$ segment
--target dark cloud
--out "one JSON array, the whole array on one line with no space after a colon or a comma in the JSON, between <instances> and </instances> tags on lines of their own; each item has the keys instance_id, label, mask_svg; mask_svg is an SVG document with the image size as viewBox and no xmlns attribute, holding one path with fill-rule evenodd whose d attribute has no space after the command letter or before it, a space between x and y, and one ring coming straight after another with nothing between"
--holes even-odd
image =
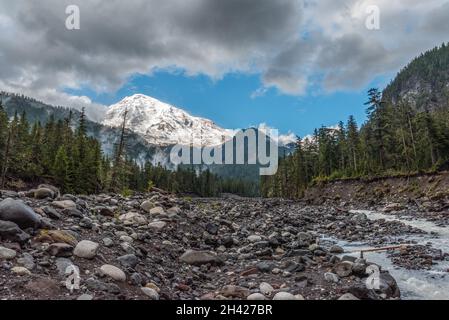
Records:
<instances>
[{"instance_id":1,"label":"dark cloud","mask_svg":"<svg viewBox=\"0 0 449 320\"><path fill-rule=\"evenodd\" d=\"M417 1L359 0L346 0L342 2L331 0L151 0L42 0L38 1L20 0L14 1L0 0L0 69L2 73L0 85L3 89L23 92L51 102L63 104L68 98L75 105L80 106L91 102L85 97L71 97L63 93L63 88L89 87L97 91L113 92L125 84L128 78L135 73L150 74L154 69L179 68L190 74L204 74L216 79L229 72L237 71L261 74L262 87L253 96L259 96L272 86L284 93L295 95L305 94L311 85L321 86L327 91L360 88L376 76L400 68L412 57L446 39L449 27L446 17L449 9L448 1L442 0ZM369 31L363 26L366 16L365 7L373 2L381 6L381 31ZM81 11L81 31L68 31L65 27L66 5L77 4ZM323 83L313 83L321 78ZM100 105L92 110L101 110ZM406 37L414 37L412 42Z\"/></svg>"}]
</instances>

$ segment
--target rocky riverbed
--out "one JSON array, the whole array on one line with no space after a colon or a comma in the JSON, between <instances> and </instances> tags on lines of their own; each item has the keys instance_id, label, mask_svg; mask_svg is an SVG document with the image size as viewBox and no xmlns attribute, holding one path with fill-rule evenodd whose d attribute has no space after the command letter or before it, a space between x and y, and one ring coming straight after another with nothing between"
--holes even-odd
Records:
<instances>
[{"instance_id":1,"label":"rocky riverbed","mask_svg":"<svg viewBox=\"0 0 449 320\"><path fill-rule=\"evenodd\" d=\"M159 192L124 197L114 194L85 196L61 195L54 186L43 185L26 192L2 191L0 205L0 299L150 299L154 300L179 299L220 299L281 300L342 299L400 299L400 291L394 278L386 270L380 273L380 290L369 290L366 285L367 272L370 262L347 253L333 242L322 240L330 237L351 242L362 242L375 247L399 243L404 235L419 235L426 232L397 221L371 220L364 213L354 212L329 205L313 206L282 200L240 199L199 199L181 198ZM427 256L421 247L392 252L394 264L401 266L413 263L424 268L438 259L447 259L445 254ZM76 284L75 278L79 280L79 286L69 291L66 284ZM422 259L417 259L417 252L426 256Z\"/></svg>"}]
</instances>

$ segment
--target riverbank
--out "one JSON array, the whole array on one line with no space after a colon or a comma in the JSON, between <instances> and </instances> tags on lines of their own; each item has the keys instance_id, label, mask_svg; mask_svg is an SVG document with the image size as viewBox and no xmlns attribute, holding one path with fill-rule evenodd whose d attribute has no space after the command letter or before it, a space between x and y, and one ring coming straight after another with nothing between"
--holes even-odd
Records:
<instances>
[{"instance_id":1,"label":"riverbank","mask_svg":"<svg viewBox=\"0 0 449 320\"><path fill-rule=\"evenodd\" d=\"M422 234L421 230L396 222L371 221L366 215L342 210L328 206L308 206L290 201L251 199L185 199L156 192L125 197L116 194L89 196L60 195L52 186L43 186L39 189L21 192L2 191L0 206L0 262L0 299L157 299L232 299L267 300L400 299L400 291L393 277L386 271L380 272L380 290L368 289L366 269L373 263L344 252L344 248L323 240L328 236L355 241L365 241L371 245L380 245L387 239L404 234ZM67 279L76 286L72 292L67 287ZM79 288L76 281L74 275L79 275Z\"/></svg>"}]
</instances>

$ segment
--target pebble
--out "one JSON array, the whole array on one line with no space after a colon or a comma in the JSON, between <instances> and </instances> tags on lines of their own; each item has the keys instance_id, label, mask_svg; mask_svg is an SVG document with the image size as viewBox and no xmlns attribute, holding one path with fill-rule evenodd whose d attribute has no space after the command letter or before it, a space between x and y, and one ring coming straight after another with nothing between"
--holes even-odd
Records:
<instances>
[{"instance_id":1,"label":"pebble","mask_svg":"<svg viewBox=\"0 0 449 320\"><path fill-rule=\"evenodd\" d=\"M114 280L120 282L125 282L126 280L126 275L121 269L116 267L112 265L104 265L102 266L101 266L100 270L104 275L108 276Z\"/></svg>"},{"instance_id":2,"label":"pebble","mask_svg":"<svg viewBox=\"0 0 449 320\"><path fill-rule=\"evenodd\" d=\"M247 298L247 300L260 301L267 300L266 296L264 294L258 293L252 293L254 294L250 294Z\"/></svg>"},{"instance_id":3,"label":"pebble","mask_svg":"<svg viewBox=\"0 0 449 320\"><path fill-rule=\"evenodd\" d=\"M88 240L84 240L80 242L79 242L75 248L73 254L78 257L88 259L92 259L97 255L97 251L99 247L99 244Z\"/></svg>"},{"instance_id":4,"label":"pebble","mask_svg":"<svg viewBox=\"0 0 449 320\"><path fill-rule=\"evenodd\" d=\"M23 267L18 266L14 267L10 270L20 276L24 276L31 275L31 273L28 269L24 267Z\"/></svg>"},{"instance_id":5,"label":"pebble","mask_svg":"<svg viewBox=\"0 0 449 320\"><path fill-rule=\"evenodd\" d=\"M260 284L259 289L261 293L267 296L271 295L274 290L274 288L268 283L264 282Z\"/></svg>"},{"instance_id":6,"label":"pebble","mask_svg":"<svg viewBox=\"0 0 449 320\"><path fill-rule=\"evenodd\" d=\"M15 258L17 254L18 253L14 250L3 247L0 247L0 260L11 260Z\"/></svg>"},{"instance_id":7,"label":"pebble","mask_svg":"<svg viewBox=\"0 0 449 320\"><path fill-rule=\"evenodd\" d=\"M159 296L158 292L154 289L147 287L143 287L142 286L141 291L152 300L159 300Z\"/></svg>"},{"instance_id":8,"label":"pebble","mask_svg":"<svg viewBox=\"0 0 449 320\"><path fill-rule=\"evenodd\" d=\"M277 292L273 298L273 300L300 300L300 299L292 294L287 292Z\"/></svg>"}]
</instances>

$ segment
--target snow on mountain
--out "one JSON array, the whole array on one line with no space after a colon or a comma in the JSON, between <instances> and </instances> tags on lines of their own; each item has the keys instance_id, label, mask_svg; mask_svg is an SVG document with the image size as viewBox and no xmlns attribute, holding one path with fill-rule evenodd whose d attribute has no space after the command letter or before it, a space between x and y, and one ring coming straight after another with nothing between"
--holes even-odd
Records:
<instances>
[{"instance_id":1,"label":"snow on mountain","mask_svg":"<svg viewBox=\"0 0 449 320\"><path fill-rule=\"evenodd\" d=\"M201 140L202 146L212 146L219 145L233 136L235 131L221 128L210 120L192 116L186 112L180 109L148 96L140 94L137 94L126 98L116 104L109 107L105 119L101 124L113 127L121 127L123 120L124 112L128 109L127 124L127 128L142 136L148 143L159 145L170 145L179 144L190 145L193 140L193 145L199 145Z\"/></svg>"}]
</instances>

